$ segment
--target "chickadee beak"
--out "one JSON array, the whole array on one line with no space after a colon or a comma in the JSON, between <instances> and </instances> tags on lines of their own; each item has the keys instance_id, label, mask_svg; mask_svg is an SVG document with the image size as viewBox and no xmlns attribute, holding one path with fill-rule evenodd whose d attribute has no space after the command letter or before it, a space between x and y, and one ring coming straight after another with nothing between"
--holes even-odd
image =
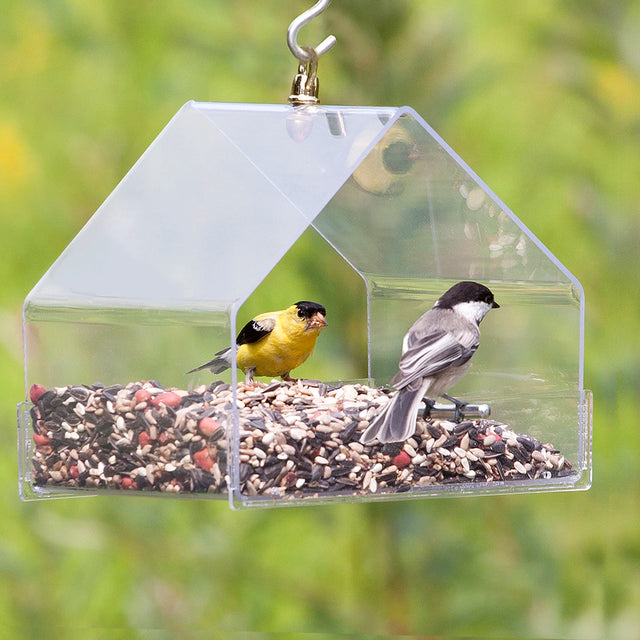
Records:
<instances>
[{"instance_id":1,"label":"chickadee beak","mask_svg":"<svg viewBox=\"0 0 640 640\"><path fill-rule=\"evenodd\" d=\"M315 328L319 329L324 327L328 325L324 316L320 312L316 312L309 320L307 323L307 329Z\"/></svg>"},{"instance_id":2,"label":"chickadee beak","mask_svg":"<svg viewBox=\"0 0 640 640\"><path fill-rule=\"evenodd\" d=\"M493 301L492 306L492 308L500 308L500 306L497 302Z\"/></svg>"}]
</instances>

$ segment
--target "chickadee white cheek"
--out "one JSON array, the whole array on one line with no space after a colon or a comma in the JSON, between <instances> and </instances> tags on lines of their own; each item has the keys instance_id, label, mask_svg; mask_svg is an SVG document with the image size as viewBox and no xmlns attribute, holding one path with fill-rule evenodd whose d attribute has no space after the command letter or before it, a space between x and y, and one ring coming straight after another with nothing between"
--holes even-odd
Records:
<instances>
[{"instance_id":1,"label":"chickadee white cheek","mask_svg":"<svg viewBox=\"0 0 640 640\"><path fill-rule=\"evenodd\" d=\"M486 314L492 307L490 304L480 301L472 301L470 302L462 302L453 306L453 311L464 317L471 322L478 324Z\"/></svg>"}]
</instances>

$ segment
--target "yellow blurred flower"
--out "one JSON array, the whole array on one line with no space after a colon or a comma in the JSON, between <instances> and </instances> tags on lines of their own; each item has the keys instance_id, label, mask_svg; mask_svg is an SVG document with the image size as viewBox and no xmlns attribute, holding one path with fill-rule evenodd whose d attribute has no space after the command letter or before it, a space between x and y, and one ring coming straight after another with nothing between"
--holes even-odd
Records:
<instances>
[{"instance_id":1,"label":"yellow blurred flower","mask_svg":"<svg viewBox=\"0 0 640 640\"><path fill-rule=\"evenodd\" d=\"M33 161L25 140L16 127L9 123L0 121L0 187L4 190L15 190L21 188L26 182L32 173L33 169Z\"/></svg>"},{"instance_id":2,"label":"yellow blurred flower","mask_svg":"<svg viewBox=\"0 0 640 640\"><path fill-rule=\"evenodd\" d=\"M622 65L610 63L601 65L596 71L596 90L601 99L610 106L613 113L624 122L630 122L640 117L640 79Z\"/></svg>"}]
</instances>

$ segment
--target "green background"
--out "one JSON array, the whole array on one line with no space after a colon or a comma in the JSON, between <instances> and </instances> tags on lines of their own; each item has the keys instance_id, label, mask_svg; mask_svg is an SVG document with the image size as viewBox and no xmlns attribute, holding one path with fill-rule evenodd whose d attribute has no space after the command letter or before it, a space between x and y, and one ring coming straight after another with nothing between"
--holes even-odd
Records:
<instances>
[{"instance_id":1,"label":"green background","mask_svg":"<svg viewBox=\"0 0 640 640\"><path fill-rule=\"evenodd\" d=\"M587 297L585 382L594 392L594 484L589 492L314 507L233 513L224 502L102 498L22 503L17 494L15 406L23 397L21 304L26 294L182 104L188 100L283 103L296 65L285 44L288 23L312 3L288 0L234 1L1 0L0 43L0 362L0 638L290 637L301 632L314 639L349 634L479 638L640 638L640 427L637 412L640 378L640 3L627 0L423 0L335 0L322 17L301 31L301 42L316 43L333 32L339 44L319 62L323 103L413 106L581 281Z\"/></svg>"}]
</instances>

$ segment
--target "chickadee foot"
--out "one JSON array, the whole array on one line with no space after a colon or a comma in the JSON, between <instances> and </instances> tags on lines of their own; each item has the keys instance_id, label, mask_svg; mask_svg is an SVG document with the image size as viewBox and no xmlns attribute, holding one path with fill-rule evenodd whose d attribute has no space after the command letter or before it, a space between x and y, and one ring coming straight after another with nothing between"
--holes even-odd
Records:
<instances>
[{"instance_id":1,"label":"chickadee foot","mask_svg":"<svg viewBox=\"0 0 640 640\"><path fill-rule=\"evenodd\" d=\"M430 399L426 397L423 397L422 401L423 401L425 405L423 417L426 419L431 417L431 411L434 407L435 405L435 401Z\"/></svg>"},{"instance_id":2,"label":"chickadee foot","mask_svg":"<svg viewBox=\"0 0 640 640\"><path fill-rule=\"evenodd\" d=\"M464 410L468 404L467 402L461 401L448 395L444 394L441 396L452 402L456 407L455 414L454 418L456 422L461 422L464 418Z\"/></svg>"}]
</instances>

